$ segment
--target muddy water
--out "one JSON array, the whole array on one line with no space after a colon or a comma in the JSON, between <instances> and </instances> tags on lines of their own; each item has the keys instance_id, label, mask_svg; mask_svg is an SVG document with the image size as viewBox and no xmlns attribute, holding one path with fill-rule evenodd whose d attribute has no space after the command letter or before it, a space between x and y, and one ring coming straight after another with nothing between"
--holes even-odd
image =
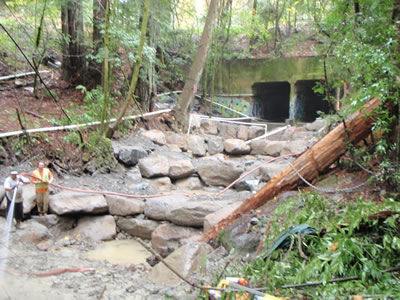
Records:
<instances>
[{"instance_id":1,"label":"muddy water","mask_svg":"<svg viewBox=\"0 0 400 300\"><path fill-rule=\"evenodd\" d=\"M98 246L95 250L88 252L88 258L93 259L106 260L114 264L138 264L142 263L146 264L146 258L150 257L151 253L146 250L141 244L134 240L115 240L105 242Z\"/></svg>"}]
</instances>

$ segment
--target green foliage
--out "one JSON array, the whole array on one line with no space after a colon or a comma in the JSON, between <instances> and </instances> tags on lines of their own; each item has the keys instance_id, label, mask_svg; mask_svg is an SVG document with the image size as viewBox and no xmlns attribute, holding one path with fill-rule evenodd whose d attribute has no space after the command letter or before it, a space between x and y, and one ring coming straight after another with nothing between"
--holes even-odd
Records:
<instances>
[{"instance_id":1,"label":"green foliage","mask_svg":"<svg viewBox=\"0 0 400 300\"><path fill-rule=\"evenodd\" d=\"M86 159L92 164L95 169L112 169L116 166L117 162L114 156L114 153L112 148L111 141L107 138L98 134L97 132L93 132L90 136L86 145L87 150L86 155Z\"/></svg>"},{"instance_id":2,"label":"green foliage","mask_svg":"<svg viewBox=\"0 0 400 300\"><path fill-rule=\"evenodd\" d=\"M293 237L293 247L289 249L279 249L275 251L265 261L262 255L253 262L245 267L244 272L254 285L267 287L269 291L281 290L281 296L294 296L290 290L280 289L283 285L309 282L322 281L323 285L305 288L300 294L327 299L332 297L356 294L378 294L388 296L400 293L400 289L397 283L390 274L381 272L400 263L400 241L399 220L397 215L392 216L383 221L369 219L370 215L382 211L400 211L400 203L389 198L380 204L365 201L360 197L349 203L332 202L315 193L302 193L299 197L286 200L275 211L274 220L265 243L266 249L272 247L277 237L291 227L305 222L321 232L319 236L308 235L303 237L301 247L308 259L301 258L298 248L298 236ZM329 285L328 281L334 278L341 278L351 276L359 276L361 281L352 281Z\"/></svg>"},{"instance_id":3,"label":"green foliage","mask_svg":"<svg viewBox=\"0 0 400 300\"><path fill-rule=\"evenodd\" d=\"M373 127L373 131L378 133L379 138L375 145L374 158L381 162L376 178L391 185L395 189L400 188L400 171L399 132L393 132L394 127L400 123L398 113L394 112L392 108L399 103L399 83L398 79L400 74L398 66L399 55L397 51L398 35L397 20L392 20L394 6L392 0L364 0L358 1L360 11L355 14L353 1L340 0L330 7L328 13L317 18L317 26L321 34L320 38L323 42L319 49L322 55L327 57L329 89L343 85L346 81L351 87L352 92L345 95L341 102L340 114L345 118L357 110L362 110L364 105L372 98L379 98L383 105L378 108L375 113L377 119ZM364 161L371 159L369 152L364 150L365 156L361 155L359 159Z\"/></svg>"}]
</instances>

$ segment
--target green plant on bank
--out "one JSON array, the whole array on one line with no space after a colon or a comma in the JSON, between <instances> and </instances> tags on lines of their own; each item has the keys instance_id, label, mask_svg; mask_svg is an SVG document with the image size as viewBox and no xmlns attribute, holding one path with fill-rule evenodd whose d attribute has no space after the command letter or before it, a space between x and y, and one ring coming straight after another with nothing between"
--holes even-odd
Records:
<instances>
[{"instance_id":1,"label":"green plant on bank","mask_svg":"<svg viewBox=\"0 0 400 300\"><path fill-rule=\"evenodd\" d=\"M95 169L99 169L103 168L108 169L112 169L116 166L117 162L115 158L110 139L109 139L95 131L96 132L92 132L86 144L86 148L85 155L84 159L92 164Z\"/></svg>"},{"instance_id":2,"label":"green plant on bank","mask_svg":"<svg viewBox=\"0 0 400 300\"><path fill-rule=\"evenodd\" d=\"M399 16L395 12L395 6L393 0L368 0L354 1L340 0L330 7L329 13L319 18L315 25L320 33L319 38L322 42L318 48L321 54L325 59L327 70L324 86L319 88L319 92L345 85L345 95L340 101L340 115L345 119L357 110L362 110L364 105L371 99L378 98L382 104L374 113L377 119L372 129L376 136L374 143L375 149L364 149L365 157L361 154L357 159L361 161L366 161L371 157L380 162L376 177L380 182L389 184L395 190L400 189L400 130L396 129L400 123L398 105L400 96L398 79L400 74L398 66L399 59L398 20ZM328 100L336 101L331 95Z\"/></svg>"},{"instance_id":3,"label":"green plant on bank","mask_svg":"<svg viewBox=\"0 0 400 300\"><path fill-rule=\"evenodd\" d=\"M277 249L267 258L262 254L253 262L245 266L243 273L250 281L252 285L265 288L272 294L279 290L281 296L309 296L314 298L327 299L349 295L362 294L378 295L382 297L398 295L400 291L397 278L382 270L400 266L400 243L399 216L395 214L384 220L368 219L370 215L383 211L400 212L400 203L391 198L385 199L382 203L368 202L359 197L348 203L331 201L315 193L301 193L298 198L291 198L280 204L275 211L271 228L265 242L265 249L271 248L280 234L287 231L293 226L305 223L317 230L317 235L305 235L301 242L301 248L305 257L300 254L297 235L292 236L292 247L288 249ZM322 285L302 288L298 290L290 289L280 289L283 285L313 282L322 281ZM358 276L360 280L332 284L327 282L334 278L340 278Z\"/></svg>"}]
</instances>

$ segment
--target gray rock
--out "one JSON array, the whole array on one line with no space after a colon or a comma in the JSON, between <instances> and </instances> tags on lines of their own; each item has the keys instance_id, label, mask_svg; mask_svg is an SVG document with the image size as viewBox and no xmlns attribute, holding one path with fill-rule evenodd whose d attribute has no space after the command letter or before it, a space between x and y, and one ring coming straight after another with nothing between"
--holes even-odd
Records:
<instances>
[{"instance_id":1,"label":"gray rock","mask_svg":"<svg viewBox=\"0 0 400 300\"><path fill-rule=\"evenodd\" d=\"M310 140L298 140L292 141L286 144L283 148L281 152L281 155L291 154L304 152L305 151L310 147L318 140L316 139L312 139Z\"/></svg>"},{"instance_id":2,"label":"gray rock","mask_svg":"<svg viewBox=\"0 0 400 300\"><path fill-rule=\"evenodd\" d=\"M29 220L27 221L22 223L22 230L18 230L17 232L19 241L26 243L35 244L35 245L45 240L52 238L52 234L50 232L47 227L39 223L34 220Z\"/></svg>"},{"instance_id":3,"label":"gray rock","mask_svg":"<svg viewBox=\"0 0 400 300\"><path fill-rule=\"evenodd\" d=\"M212 252L212 247L207 244L203 243L189 243L179 248L166 259L166 262L170 265L184 277L190 279L190 276L199 268L199 264L206 255ZM157 264L152 270L149 275L149 279L169 286L173 286L183 281L179 277L162 264Z\"/></svg>"},{"instance_id":4,"label":"gray rock","mask_svg":"<svg viewBox=\"0 0 400 300\"><path fill-rule=\"evenodd\" d=\"M141 133L141 135L146 137L150 139L153 142L159 145L165 145L166 143L166 138L163 132L159 130L155 129L151 130L148 130Z\"/></svg>"},{"instance_id":5,"label":"gray rock","mask_svg":"<svg viewBox=\"0 0 400 300\"><path fill-rule=\"evenodd\" d=\"M167 135L166 136L166 140L168 144L171 144L179 146L179 148L183 151L187 151L187 141L186 136L182 134L172 133Z\"/></svg>"},{"instance_id":6,"label":"gray rock","mask_svg":"<svg viewBox=\"0 0 400 300\"><path fill-rule=\"evenodd\" d=\"M140 183L142 180L142 176L138 167L134 167L129 170L126 175L126 180L130 183Z\"/></svg>"},{"instance_id":7,"label":"gray rock","mask_svg":"<svg viewBox=\"0 0 400 300\"><path fill-rule=\"evenodd\" d=\"M201 158L198 162L197 171L199 175L202 180L206 185L217 186L227 186L235 180L240 177L244 170L238 163L229 160L225 160L220 157L213 157L209 158Z\"/></svg>"},{"instance_id":8,"label":"gray rock","mask_svg":"<svg viewBox=\"0 0 400 300\"><path fill-rule=\"evenodd\" d=\"M208 152L211 156L212 155L219 153L222 153L224 150L224 139L218 136L210 136L208 139L207 143L208 145Z\"/></svg>"},{"instance_id":9,"label":"gray rock","mask_svg":"<svg viewBox=\"0 0 400 300\"><path fill-rule=\"evenodd\" d=\"M140 159L139 163L138 164L140 170L143 177L149 178L159 176L167 176L169 171L169 163L168 159L164 156L154 154L144 158Z\"/></svg>"},{"instance_id":10,"label":"gray rock","mask_svg":"<svg viewBox=\"0 0 400 300\"><path fill-rule=\"evenodd\" d=\"M209 214L204 218L203 229L204 233L210 229L220 221L226 217L228 216L241 205L241 202L237 202L227 205L226 205L222 208L214 212Z\"/></svg>"},{"instance_id":11,"label":"gray rock","mask_svg":"<svg viewBox=\"0 0 400 300\"><path fill-rule=\"evenodd\" d=\"M189 176L194 173L195 169L191 161L192 160L187 159L183 160L178 160L170 159L169 162L169 167L170 165L169 172L169 177L173 179L175 179L184 178Z\"/></svg>"},{"instance_id":12,"label":"gray rock","mask_svg":"<svg viewBox=\"0 0 400 300\"><path fill-rule=\"evenodd\" d=\"M151 219L158 220L167 220L167 215L170 210L174 209L179 207L188 201L188 198L182 195L176 194L178 195L170 195L154 198L147 199L145 203L144 212L145 216Z\"/></svg>"},{"instance_id":13,"label":"gray rock","mask_svg":"<svg viewBox=\"0 0 400 300\"><path fill-rule=\"evenodd\" d=\"M78 193L74 192L66 191L61 192L50 196L49 201L49 211L58 215L73 214L85 213L94 214L103 213L108 211L108 206L106 201L103 195L95 194Z\"/></svg>"},{"instance_id":14,"label":"gray rock","mask_svg":"<svg viewBox=\"0 0 400 300\"><path fill-rule=\"evenodd\" d=\"M170 191L172 186L171 179L168 177L158 177L160 178L150 179L149 178L148 183L150 188L160 192L166 192Z\"/></svg>"},{"instance_id":15,"label":"gray rock","mask_svg":"<svg viewBox=\"0 0 400 300\"><path fill-rule=\"evenodd\" d=\"M114 218L109 215L104 216L90 217L84 217L79 220L77 226L73 231L74 236L79 234L83 235L95 241L101 241L112 240L116 235L116 224Z\"/></svg>"},{"instance_id":16,"label":"gray rock","mask_svg":"<svg viewBox=\"0 0 400 300\"><path fill-rule=\"evenodd\" d=\"M201 132L204 134L217 135L218 133L218 129L217 122L210 119L204 119L202 120L201 121L201 126L200 124Z\"/></svg>"},{"instance_id":17,"label":"gray rock","mask_svg":"<svg viewBox=\"0 0 400 300\"><path fill-rule=\"evenodd\" d=\"M264 155L277 156L282 155L282 150L287 143L282 141L268 141L264 149L265 152L263 153Z\"/></svg>"},{"instance_id":18,"label":"gray rock","mask_svg":"<svg viewBox=\"0 0 400 300\"><path fill-rule=\"evenodd\" d=\"M261 139L257 140L251 141L250 145L251 147L251 154L254 155L265 155L266 153L266 148L269 142L265 139Z\"/></svg>"},{"instance_id":19,"label":"gray rock","mask_svg":"<svg viewBox=\"0 0 400 300\"><path fill-rule=\"evenodd\" d=\"M167 220L175 224L184 226L197 227L202 227L204 222L205 217L209 214L214 212L223 207L227 205L227 201L195 201L184 203L178 207L169 210L166 215Z\"/></svg>"},{"instance_id":20,"label":"gray rock","mask_svg":"<svg viewBox=\"0 0 400 300\"><path fill-rule=\"evenodd\" d=\"M151 240L152 248L158 252L161 256L166 257L172 252L179 247L184 244L185 240L195 235L201 234L201 231L193 228L187 227L179 226L172 224L167 223L159 225L152 233Z\"/></svg>"},{"instance_id":21,"label":"gray rock","mask_svg":"<svg viewBox=\"0 0 400 300\"><path fill-rule=\"evenodd\" d=\"M139 160L140 159L146 157L148 154L144 149L140 147L131 146L127 147L121 148L117 156L117 159L122 163L127 166L133 166L137 164Z\"/></svg>"},{"instance_id":22,"label":"gray rock","mask_svg":"<svg viewBox=\"0 0 400 300\"><path fill-rule=\"evenodd\" d=\"M133 236L138 237L149 240L151 239L151 235L154 230L160 225L158 222L151 220L147 220L135 218L126 218L122 217L117 219L117 227Z\"/></svg>"},{"instance_id":23,"label":"gray rock","mask_svg":"<svg viewBox=\"0 0 400 300\"><path fill-rule=\"evenodd\" d=\"M261 167L260 170L261 180L265 182L269 181L272 178L281 172L288 166L287 163L281 162L272 162Z\"/></svg>"},{"instance_id":24,"label":"gray rock","mask_svg":"<svg viewBox=\"0 0 400 300\"><path fill-rule=\"evenodd\" d=\"M250 140L263 135L265 134L265 127L259 126L250 126L249 129L249 135L248 139Z\"/></svg>"},{"instance_id":25,"label":"gray rock","mask_svg":"<svg viewBox=\"0 0 400 300\"><path fill-rule=\"evenodd\" d=\"M225 139L232 138L236 138L237 136L237 130L238 130L236 125L232 124L225 123L221 123L220 126L220 136Z\"/></svg>"},{"instance_id":26,"label":"gray rock","mask_svg":"<svg viewBox=\"0 0 400 300\"><path fill-rule=\"evenodd\" d=\"M249 138L249 126L245 125L239 125L237 134L237 138L243 140L243 141L247 141Z\"/></svg>"},{"instance_id":27,"label":"gray rock","mask_svg":"<svg viewBox=\"0 0 400 300\"><path fill-rule=\"evenodd\" d=\"M235 189L239 191L246 191L244 190L251 191L257 191L260 181L256 179L243 179L241 180L234 185Z\"/></svg>"},{"instance_id":28,"label":"gray rock","mask_svg":"<svg viewBox=\"0 0 400 300\"><path fill-rule=\"evenodd\" d=\"M245 155L250 153L251 152L251 148L250 145L246 144L243 140L239 139L226 139L224 142L224 148L227 153L233 155Z\"/></svg>"},{"instance_id":29,"label":"gray rock","mask_svg":"<svg viewBox=\"0 0 400 300\"><path fill-rule=\"evenodd\" d=\"M112 215L127 216L131 215L135 215L143 213L144 207L144 202L140 200L136 199L127 198L115 195L105 195L105 198L107 202L109 210L109 213Z\"/></svg>"},{"instance_id":30,"label":"gray rock","mask_svg":"<svg viewBox=\"0 0 400 300\"><path fill-rule=\"evenodd\" d=\"M180 179L175 182L175 184L177 188L177 190L187 191L191 191L200 189L204 186L203 185L201 181L198 177L187 177L189 178Z\"/></svg>"},{"instance_id":31,"label":"gray rock","mask_svg":"<svg viewBox=\"0 0 400 300\"><path fill-rule=\"evenodd\" d=\"M35 185L33 184L24 184L23 187L23 210L24 214L26 214L30 213L32 209L36 206L36 198Z\"/></svg>"},{"instance_id":32,"label":"gray rock","mask_svg":"<svg viewBox=\"0 0 400 300\"><path fill-rule=\"evenodd\" d=\"M203 137L195 135L189 135L187 139L188 145L188 151L190 151L196 156L204 156L206 153L206 145Z\"/></svg>"}]
</instances>

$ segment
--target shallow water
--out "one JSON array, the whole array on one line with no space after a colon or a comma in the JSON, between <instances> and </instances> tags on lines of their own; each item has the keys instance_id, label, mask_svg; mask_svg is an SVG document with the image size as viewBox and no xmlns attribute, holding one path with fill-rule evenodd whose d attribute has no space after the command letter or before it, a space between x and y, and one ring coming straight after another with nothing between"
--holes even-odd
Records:
<instances>
[{"instance_id":1,"label":"shallow water","mask_svg":"<svg viewBox=\"0 0 400 300\"><path fill-rule=\"evenodd\" d=\"M117 240L115 241L110 241L104 242L98 246L95 250L88 252L88 257L92 259L106 260L114 264L139 264L143 263L146 264L146 258L150 257L151 253L144 248L141 244L134 240Z\"/></svg>"}]
</instances>

